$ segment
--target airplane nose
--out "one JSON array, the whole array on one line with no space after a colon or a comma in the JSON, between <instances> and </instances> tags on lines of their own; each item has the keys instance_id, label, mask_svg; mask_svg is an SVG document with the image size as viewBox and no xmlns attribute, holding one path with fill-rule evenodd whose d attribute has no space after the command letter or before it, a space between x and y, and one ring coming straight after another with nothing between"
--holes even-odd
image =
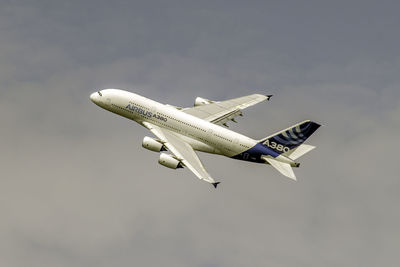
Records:
<instances>
[{"instance_id":1,"label":"airplane nose","mask_svg":"<svg viewBox=\"0 0 400 267\"><path fill-rule=\"evenodd\" d=\"M91 101L95 103L97 93L95 92L96 93L92 93L90 96Z\"/></svg>"}]
</instances>

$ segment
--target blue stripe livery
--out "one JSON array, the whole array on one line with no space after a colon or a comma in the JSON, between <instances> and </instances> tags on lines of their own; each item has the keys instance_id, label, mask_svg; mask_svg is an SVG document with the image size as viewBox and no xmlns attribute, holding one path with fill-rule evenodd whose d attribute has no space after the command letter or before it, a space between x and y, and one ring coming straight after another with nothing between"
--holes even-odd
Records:
<instances>
[{"instance_id":1,"label":"blue stripe livery","mask_svg":"<svg viewBox=\"0 0 400 267\"><path fill-rule=\"evenodd\" d=\"M256 162L264 162L261 158L262 155L269 155L275 158L276 157L283 153L288 152L293 149L294 149L300 145L318 129L320 125L314 122L310 121L304 121L277 133L274 135L267 138L263 139L253 147L248 150L241 153L232 157L232 158L249 161Z\"/></svg>"},{"instance_id":2,"label":"blue stripe livery","mask_svg":"<svg viewBox=\"0 0 400 267\"><path fill-rule=\"evenodd\" d=\"M258 143L253 147L248 150L241 153L232 157L233 158L235 159L248 161L260 163L264 163L265 161L261 159L262 154L263 155L270 155L273 157L277 157L279 154L275 152L275 151L264 145L260 143Z\"/></svg>"}]
</instances>

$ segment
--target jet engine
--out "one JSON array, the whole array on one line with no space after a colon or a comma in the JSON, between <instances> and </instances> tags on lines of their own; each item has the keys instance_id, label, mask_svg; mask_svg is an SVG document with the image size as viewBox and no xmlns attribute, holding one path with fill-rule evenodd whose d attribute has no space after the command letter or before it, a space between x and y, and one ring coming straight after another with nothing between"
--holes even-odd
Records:
<instances>
[{"instance_id":1,"label":"jet engine","mask_svg":"<svg viewBox=\"0 0 400 267\"><path fill-rule=\"evenodd\" d=\"M194 106L200 106L209 104L214 103L214 101L207 99L199 97L198 97L195 99Z\"/></svg>"},{"instance_id":2,"label":"jet engine","mask_svg":"<svg viewBox=\"0 0 400 267\"><path fill-rule=\"evenodd\" d=\"M172 169L183 168L182 163L178 160L176 159L172 156L168 154L162 153L161 153L158 161L159 163L160 164L164 166Z\"/></svg>"},{"instance_id":3,"label":"jet engine","mask_svg":"<svg viewBox=\"0 0 400 267\"><path fill-rule=\"evenodd\" d=\"M142 146L147 149L155 152L166 151L165 146L164 148L163 144L156 140L150 137L145 136L142 142Z\"/></svg>"}]
</instances>

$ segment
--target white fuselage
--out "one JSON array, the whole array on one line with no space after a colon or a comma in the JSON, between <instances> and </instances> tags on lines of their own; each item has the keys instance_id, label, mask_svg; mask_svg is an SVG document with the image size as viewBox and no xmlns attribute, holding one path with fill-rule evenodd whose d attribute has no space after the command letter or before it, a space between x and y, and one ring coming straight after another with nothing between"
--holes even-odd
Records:
<instances>
[{"instance_id":1,"label":"white fuselage","mask_svg":"<svg viewBox=\"0 0 400 267\"><path fill-rule=\"evenodd\" d=\"M101 96L97 92L91 95L92 101L101 107L112 112L137 122L142 125L144 122L148 122L171 131L180 136L196 150L215 154L219 154L231 157L239 154L255 146L257 141L238 133L196 117L179 110L171 106L165 105L139 95L129 92L117 89L107 89L101 91Z\"/></svg>"}]
</instances>

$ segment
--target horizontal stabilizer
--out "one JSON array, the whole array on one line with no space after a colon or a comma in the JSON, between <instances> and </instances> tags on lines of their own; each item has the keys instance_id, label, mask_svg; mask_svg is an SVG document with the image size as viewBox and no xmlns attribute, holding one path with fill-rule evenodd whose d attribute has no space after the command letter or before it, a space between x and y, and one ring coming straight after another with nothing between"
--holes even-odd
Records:
<instances>
[{"instance_id":1,"label":"horizontal stabilizer","mask_svg":"<svg viewBox=\"0 0 400 267\"><path fill-rule=\"evenodd\" d=\"M291 168L290 164L279 161L276 160L268 157L262 156L262 158L266 161L272 166L276 169L282 174L287 177L296 181L297 180L292 168Z\"/></svg>"},{"instance_id":2,"label":"horizontal stabilizer","mask_svg":"<svg viewBox=\"0 0 400 267\"><path fill-rule=\"evenodd\" d=\"M315 148L315 146L305 144L301 144L301 145L294 149L295 150L291 150L286 154L285 152L284 156L286 156L293 160L295 160L299 158L305 154L309 152Z\"/></svg>"}]
</instances>

